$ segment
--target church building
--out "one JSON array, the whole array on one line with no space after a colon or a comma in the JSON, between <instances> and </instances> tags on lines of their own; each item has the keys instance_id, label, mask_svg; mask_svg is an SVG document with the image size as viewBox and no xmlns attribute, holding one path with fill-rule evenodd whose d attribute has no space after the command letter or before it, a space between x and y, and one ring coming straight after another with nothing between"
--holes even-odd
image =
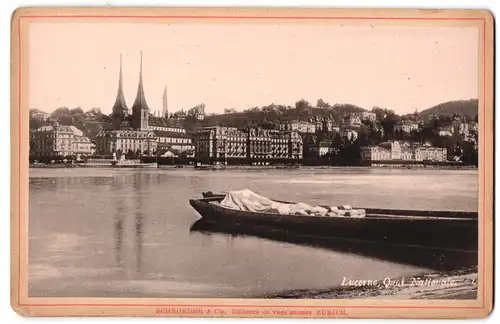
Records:
<instances>
[{"instance_id":1,"label":"church building","mask_svg":"<svg viewBox=\"0 0 500 324\"><path fill-rule=\"evenodd\" d=\"M120 67L117 96L112 109L111 119L113 128L101 131L97 136L96 141L96 154L101 155L112 155L113 153L122 154L133 153L137 156L151 156L156 154L158 140L155 134L149 127L150 110L147 104L144 91L142 69L142 50L141 53L140 70L138 87L136 97L130 113L126 103L123 91L122 60L120 55Z\"/></svg>"}]
</instances>

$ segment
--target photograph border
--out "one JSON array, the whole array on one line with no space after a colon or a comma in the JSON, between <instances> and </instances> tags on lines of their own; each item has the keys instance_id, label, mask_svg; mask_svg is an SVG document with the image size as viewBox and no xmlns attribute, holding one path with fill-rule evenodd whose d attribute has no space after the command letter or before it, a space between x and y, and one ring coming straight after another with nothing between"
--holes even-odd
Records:
<instances>
[{"instance_id":1,"label":"photograph border","mask_svg":"<svg viewBox=\"0 0 500 324\"><path fill-rule=\"evenodd\" d=\"M32 7L18 9L12 14L11 29L11 247L11 305L18 314L29 316L99 315L129 316L134 315L148 316L229 317L383 317L428 318L477 318L487 316L492 308L493 276L493 65L493 41L494 21L491 13L485 10L440 10L380 9L219 8L101 7ZM27 43L29 24L39 21L49 21L57 23L75 20L81 21L139 22L144 21L162 23L170 20L190 23L202 21L214 21L228 23L251 21L256 23L277 22L322 22L350 24L370 20L373 24L414 25L475 26L479 28L479 132L479 149L480 163L478 168L479 224L478 300L312 300L268 299L144 298L41 298L27 297L28 189L29 178L27 137L28 132L27 79L26 61L28 52ZM242 314L234 314L231 309L242 308ZM300 310L312 310L312 316Z\"/></svg>"}]
</instances>

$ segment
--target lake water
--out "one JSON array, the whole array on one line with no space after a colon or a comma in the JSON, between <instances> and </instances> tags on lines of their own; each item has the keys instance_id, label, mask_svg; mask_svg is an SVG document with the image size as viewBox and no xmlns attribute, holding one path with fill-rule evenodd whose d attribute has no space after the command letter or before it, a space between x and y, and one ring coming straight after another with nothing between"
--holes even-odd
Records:
<instances>
[{"instance_id":1,"label":"lake water","mask_svg":"<svg viewBox=\"0 0 500 324\"><path fill-rule=\"evenodd\" d=\"M201 217L189 206L188 199L201 196L201 192L210 190L214 192L248 188L265 196L283 200L387 208L477 211L478 176L476 170L385 169L355 168L341 168L326 170L251 170L199 171L188 169L118 170L114 169L30 169L29 236L29 296L77 297L248 297L294 289L332 288L340 284L343 276L362 279L379 279L420 273L426 269L348 253L248 236L234 236L226 234L193 232L189 229Z\"/></svg>"}]
</instances>

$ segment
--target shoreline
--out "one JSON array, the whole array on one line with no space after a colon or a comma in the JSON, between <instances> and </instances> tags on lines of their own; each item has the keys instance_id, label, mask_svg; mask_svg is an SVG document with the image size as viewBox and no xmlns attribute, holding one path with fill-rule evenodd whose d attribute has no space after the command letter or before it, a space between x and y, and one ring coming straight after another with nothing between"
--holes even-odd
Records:
<instances>
[{"instance_id":1,"label":"shoreline","mask_svg":"<svg viewBox=\"0 0 500 324\"><path fill-rule=\"evenodd\" d=\"M465 166L414 166L410 168L398 166L389 166L385 167L377 166L303 166L296 168L292 168L272 166L247 166L243 165L241 166L227 166L223 169L219 169L197 170L200 171L213 171L236 170L286 170L290 171L295 170L324 170L347 169L345 168L354 169L389 169L428 170L477 170L477 167ZM59 164L51 165L53 164L41 165L43 164L36 165L30 164L28 169L69 169L92 168L111 169L111 166L70 166ZM190 169L196 169L191 165L185 165L182 167L178 167L178 165L158 165L158 168L144 168L138 167L134 169L177 169L181 170Z\"/></svg>"},{"instance_id":2,"label":"shoreline","mask_svg":"<svg viewBox=\"0 0 500 324\"><path fill-rule=\"evenodd\" d=\"M319 289L310 289L292 290L271 294L267 294L260 297L267 299L396 299L400 300L411 299L477 299L477 290L478 266L471 266L455 270L440 272L431 271L413 276L403 276L395 278L383 278L376 281L374 280L353 280L349 278L342 277L343 284L333 288Z\"/></svg>"}]
</instances>

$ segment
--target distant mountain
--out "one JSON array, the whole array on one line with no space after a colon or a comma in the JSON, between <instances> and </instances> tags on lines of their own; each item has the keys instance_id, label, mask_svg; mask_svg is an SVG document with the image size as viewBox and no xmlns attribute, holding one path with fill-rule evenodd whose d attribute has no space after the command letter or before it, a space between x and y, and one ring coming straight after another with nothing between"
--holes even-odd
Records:
<instances>
[{"instance_id":1,"label":"distant mountain","mask_svg":"<svg viewBox=\"0 0 500 324\"><path fill-rule=\"evenodd\" d=\"M462 100L445 102L435 106L427 109L420 112L420 114L423 118L427 118L432 115L449 115L458 114L462 116L468 116L472 118L478 113L478 99L471 99L469 100Z\"/></svg>"}]
</instances>

